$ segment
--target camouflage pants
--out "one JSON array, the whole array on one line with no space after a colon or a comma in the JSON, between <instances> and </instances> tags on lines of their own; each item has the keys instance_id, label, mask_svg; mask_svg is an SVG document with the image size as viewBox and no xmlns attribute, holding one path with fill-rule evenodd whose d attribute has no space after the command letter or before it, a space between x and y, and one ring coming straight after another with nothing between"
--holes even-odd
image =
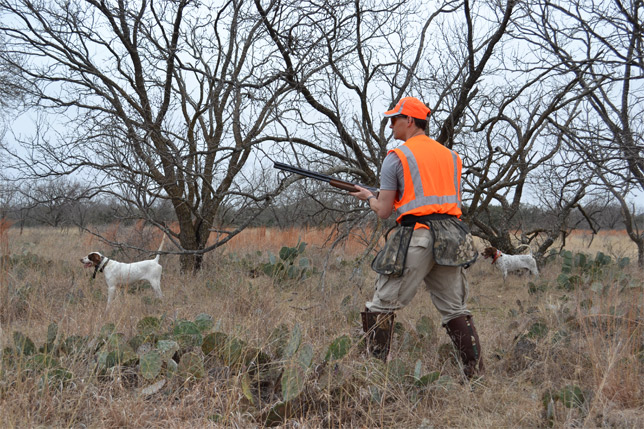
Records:
<instances>
[{"instance_id":1,"label":"camouflage pants","mask_svg":"<svg viewBox=\"0 0 644 429\"><path fill-rule=\"evenodd\" d=\"M409 304L415 295L422 282L429 291L433 303L441 315L443 324L459 316L471 314L466 307L466 302L468 294L468 284L464 269L460 267L442 266L435 264L433 253L433 239L430 230L424 228L415 230L412 236L406 259L404 272L401 277L393 277L379 274L376 283L376 290L372 299L365 304L370 311L381 312L391 312L402 308Z\"/></svg>"}]
</instances>

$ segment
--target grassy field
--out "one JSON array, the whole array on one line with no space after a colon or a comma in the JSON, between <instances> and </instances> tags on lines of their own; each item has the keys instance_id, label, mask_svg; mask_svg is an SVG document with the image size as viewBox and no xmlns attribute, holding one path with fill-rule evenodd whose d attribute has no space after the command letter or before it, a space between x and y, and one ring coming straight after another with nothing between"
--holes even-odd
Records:
<instances>
[{"instance_id":1,"label":"grassy field","mask_svg":"<svg viewBox=\"0 0 644 429\"><path fill-rule=\"evenodd\" d=\"M372 292L375 275L369 268L369 260L355 264L365 245L359 238L330 252L325 233L315 230L248 230L223 250L206 255L204 269L196 275L182 275L176 255L162 255L164 300L158 300L147 285L133 284L117 295L114 306L106 312L106 285L100 273L93 281L92 270L84 270L78 259L94 250L124 262L149 257L132 251L115 251L89 234L40 228L21 231L6 228L0 231L0 343L3 353L0 371L0 426L5 427L239 427L376 427L431 428L644 427L644 275L635 265L635 249L623 233L606 233L594 238L581 232L571 236L566 244L577 264L558 256L541 268L540 278L511 275L505 283L488 261L481 259L469 269L470 302L482 344L487 373L481 381L471 384L463 381L449 341L426 291L420 291L411 305L399 312L392 350L388 364L364 357L359 313ZM112 227L111 236L156 251L161 236L150 231ZM282 245L294 249L300 238L308 247L294 259L293 272L306 274L306 279L292 279L278 269ZM615 262L630 256L631 263L621 267ZM590 260L580 265L579 252L587 254ZM611 257L610 262L597 257L597 251Z\"/></svg>"}]
</instances>

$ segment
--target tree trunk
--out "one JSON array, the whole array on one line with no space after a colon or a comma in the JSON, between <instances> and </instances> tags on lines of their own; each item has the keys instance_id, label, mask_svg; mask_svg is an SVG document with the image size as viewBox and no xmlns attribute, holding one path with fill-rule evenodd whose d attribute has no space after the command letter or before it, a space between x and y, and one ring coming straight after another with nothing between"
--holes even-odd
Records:
<instances>
[{"instance_id":1,"label":"tree trunk","mask_svg":"<svg viewBox=\"0 0 644 429\"><path fill-rule=\"evenodd\" d=\"M182 254L180 257L180 266L181 272L190 272L195 273L201 270L202 266L203 258L203 254Z\"/></svg>"}]
</instances>

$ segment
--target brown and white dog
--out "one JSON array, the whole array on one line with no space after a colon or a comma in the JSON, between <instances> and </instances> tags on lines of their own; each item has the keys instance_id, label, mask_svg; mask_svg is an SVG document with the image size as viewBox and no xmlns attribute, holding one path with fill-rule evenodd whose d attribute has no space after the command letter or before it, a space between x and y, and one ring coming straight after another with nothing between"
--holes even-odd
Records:
<instances>
[{"instance_id":1,"label":"brown and white dog","mask_svg":"<svg viewBox=\"0 0 644 429\"><path fill-rule=\"evenodd\" d=\"M108 289L108 293L107 308L109 308L114 296L117 286L124 285L141 280L147 280L151 285L156 294L160 298L164 297L161 291L161 281L162 267L159 263L159 253L154 259L131 263L122 263L108 258L97 252L92 252L80 259L85 268L95 267L93 278L95 278L97 272L103 272L105 277ZM162 251L165 237L164 235L157 253Z\"/></svg>"},{"instance_id":2,"label":"brown and white dog","mask_svg":"<svg viewBox=\"0 0 644 429\"><path fill-rule=\"evenodd\" d=\"M523 255L510 255L504 254L494 247L490 246L491 247L486 247L482 254L486 258L492 258L492 264L496 266L502 272L504 281L506 278L508 273L513 271L526 270L530 271L534 276L538 276L539 274L536 261L532 255L533 254Z\"/></svg>"}]
</instances>

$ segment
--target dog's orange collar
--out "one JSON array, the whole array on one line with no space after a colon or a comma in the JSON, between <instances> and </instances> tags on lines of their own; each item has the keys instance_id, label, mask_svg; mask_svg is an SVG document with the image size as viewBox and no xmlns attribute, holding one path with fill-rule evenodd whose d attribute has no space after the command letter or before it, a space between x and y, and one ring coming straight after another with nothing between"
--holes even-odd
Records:
<instances>
[{"instance_id":1,"label":"dog's orange collar","mask_svg":"<svg viewBox=\"0 0 644 429\"><path fill-rule=\"evenodd\" d=\"M493 265L501 255L502 254L498 249L494 256L492 262Z\"/></svg>"}]
</instances>

